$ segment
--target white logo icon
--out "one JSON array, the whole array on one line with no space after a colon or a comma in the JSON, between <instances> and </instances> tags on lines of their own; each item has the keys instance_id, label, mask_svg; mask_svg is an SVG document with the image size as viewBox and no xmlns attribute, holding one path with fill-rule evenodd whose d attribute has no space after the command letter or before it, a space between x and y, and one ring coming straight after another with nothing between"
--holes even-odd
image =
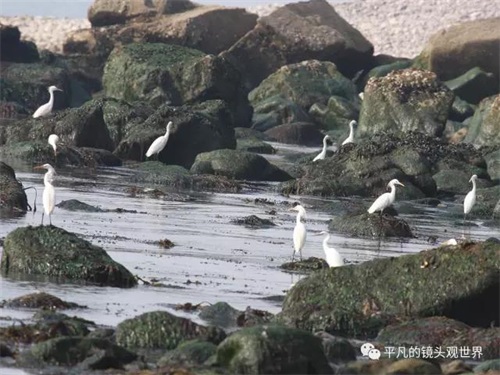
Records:
<instances>
[{"instance_id":1,"label":"white logo icon","mask_svg":"<svg viewBox=\"0 0 500 375\"><path fill-rule=\"evenodd\" d=\"M377 360L381 357L381 353L380 350L376 349L373 344L369 343L366 343L361 346L361 352L364 357L367 357L373 360Z\"/></svg>"},{"instance_id":2,"label":"white logo icon","mask_svg":"<svg viewBox=\"0 0 500 375\"><path fill-rule=\"evenodd\" d=\"M377 360L381 357L381 353L380 350L376 349L371 349L368 354L368 357L373 360Z\"/></svg>"}]
</instances>

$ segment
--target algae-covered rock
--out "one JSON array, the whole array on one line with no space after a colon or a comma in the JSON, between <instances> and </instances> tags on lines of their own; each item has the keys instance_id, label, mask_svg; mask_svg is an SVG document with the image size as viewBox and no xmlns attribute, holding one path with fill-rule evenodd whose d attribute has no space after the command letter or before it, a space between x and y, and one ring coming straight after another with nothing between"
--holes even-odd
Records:
<instances>
[{"instance_id":1,"label":"algae-covered rock","mask_svg":"<svg viewBox=\"0 0 500 375\"><path fill-rule=\"evenodd\" d=\"M75 199L69 199L71 200L66 200L59 202L56 206L59 208L64 209L70 211L74 211L95 212L105 212L101 208L94 206L88 204Z\"/></svg>"},{"instance_id":2,"label":"algae-covered rock","mask_svg":"<svg viewBox=\"0 0 500 375\"><path fill-rule=\"evenodd\" d=\"M493 73L485 72L481 68L475 67L455 78L444 82L448 88L449 88L460 98L469 103L477 104L485 97L495 93L495 90L491 90L490 87L494 85L493 81L494 77Z\"/></svg>"},{"instance_id":3,"label":"algae-covered rock","mask_svg":"<svg viewBox=\"0 0 500 375\"><path fill-rule=\"evenodd\" d=\"M177 348L161 357L158 362L158 366L179 365L193 364L198 365L202 364L206 361L213 355L216 353L217 346L211 342L196 340L191 340L180 344Z\"/></svg>"},{"instance_id":4,"label":"algae-covered rock","mask_svg":"<svg viewBox=\"0 0 500 375\"><path fill-rule=\"evenodd\" d=\"M359 108L355 100L350 101L340 96L334 95L329 98L326 106L321 103L316 103L311 106L309 110L309 115L323 128L329 130L337 130L337 133L347 131L346 138L349 133L349 124L353 119L357 119L359 115Z\"/></svg>"},{"instance_id":5,"label":"algae-covered rock","mask_svg":"<svg viewBox=\"0 0 500 375\"><path fill-rule=\"evenodd\" d=\"M389 324L421 317L444 316L470 325L489 327L492 321L498 324L499 308L498 304L500 253L499 243L489 242L467 243L459 246L438 248L396 258L377 259L354 266L347 266L318 271L299 281L288 293L283 304L280 320L288 325L308 330L324 330L330 333L367 339L375 337L380 329ZM478 315L476 308L478 304L484 305L483 314Z\"/></svg>"},{"instance_id":6,"label":"algae-covered rock","mask_svg":"<svg viewBox=\"0 0 500 375\"><path fill-rule=\"evenodd\" d=\"M187 319L178 317L164 311L155 311L140 315L122 322L117 326L116 335L116 340L117 344L129 348L167 349L168 350L175 349L182 341L194 339L202 339L217 344L221 342L226 336L223 330L219 328L211 326L207 327L199 325Z\"/></svg>"},{"instance_id":7,"label":"algae-covered rock","mask_svg":"<svg viewBox=\"0 0 500 375\"><path fill-rule=\"evenodd\" d=\"M240 180L275 181L284 181L292 178L287 173L270 163L262 156L250 153L233 150L223 149L199 154L191 168L191 173L206 174L211 174L220 175Z\"/></svg>"},{"instance_id":8,"label":"algae-covered rock","mask_svg":"<svg viewBox=\"0 0 500 375\"><path fill-rule=\"evenodd\" d=\"M237 317L241 314L241 311L234 308L225 302L218 302L208 306L204 306L200 312L199 317L209 323L225 329L230 328L236 327L236 321Z\"/></svg>"},{"instance_id":9,"label":"algae-covered rock","mask_svg":"<svg viewBox=\"0 0 500 375\"><path fill-rule=\"evenodd\" d=\"M236 149L245 152L250 152L262 154L275 154L276 150L269 144L256 138L247 138L245 139L241 139L237 140Z\"/></svg>"},{"instance_id":10,"label":"algae-covered rock","mask_svg":"<svg viewBox=\"0 0 500 375\"><path fill-rule=\"evenodd\" d=\"M320 339L305 331L281 326L269 325L246 328L233 334L221 343L217 349L217 364L227 368L233 373L238 374L286 374L290 373L307 374L333 374L325 356Z\"/></svg>"},{"instance_id":11,"label":"algae-covered rock","mask_svg":"<svg viewBox=\"0 0 500 375\"><path fill-rule=\"evenodd\" d=\"M347 339L341 337L337 337L329 334L325 332L318 332L314 335L322 340L324 352L329 362L337 363L344 362L352 361L356 360L356 350Z\"/></svg>"},{"instance_id":12,"label":"algae-covered rock","mask_svg":"<svg viewBox=\"0 0 500 375\"><path fill-rule=\"evenodd\" d=\"M280 125L266 131L265 134L278 142L288 144L295 144L307 146L321 146L324 136L320 129L315 124L309 123L292 123Z\"/></svg>"},{"instance_id":13,"label":"algae-covered rock","mask_svg":"<svg viewBox=\"0 0 500 375\"><path fill-rule=\"evenodd\" d=\"M311 120L307 112L296 103L279 95L275 95L265 99L254 105L254 109L252 121L252 128L262 132L270 130L283 124L288 124L300 122L310 122Z\"/></svg>"},{"instance_id":14,"label":"algae-covered rock","mask_svg":"<svg viewBox=\"0 0 500 375\"><path fill-rule=\"evenodd\" d=\"M411 238L415 237L408 223L404 220L387 214L380 215L377 213L371 214L365 213L352 214L343 216L334 217L329 224L329 229L356 237L401 237Z\"/></svg>"},{"instance_id":15,"label":"algae-covered rock","mask_svg":"<svg viewBox=\"0 0 500 375\"><path fill-rule=\"evenodd\" d=\"M4 209L10 211L15 210L25 212L28 208L27 197L22 185L16 178L14 170L7 164L1 161L0 162L0 209Z\"/></svg>"},{"instance_id":16,"label":"algae-covered rock","mask_svg":"<svg viewBox=\"0 0 500 375\"><path fill-rule=\"evenodd\" d=\"M18 275L22 276L35 275L58 281L86 282L118 287L130 287L135 286L137 282L132 274L120 264L112 260L105 250L90 243L62 229L52 226L29 227L17 228L7 235L4 242L4 248L0 268L3 276L11 276Z\"/></svg>"},{"instance_id":17,"label":"algae-covered rock","mask_svg":"<svg viewBox=\"0 0 500 375\"><path fill-rule=\"evenodd\" d=\"M487 172L491 179L496 182L500 182L500 148L495 151L490 152L485 155L485 160L487 164Z\"/></svg>"},{"instance_id":18,"label":"algae-covered rock","mask_svg":"<svg viewBox=\"0 0 500 375\"><path fill-rule=\"evenodd\" d=\"M365 137L382 132L391 132L396 133L412 131L417 131L434 136L440 136L443 132L450 108L453 102L454 95L443 83L439 81L434 73L416 69L405 69L390 73L384 77L370 79L364 89L364 97L359 119L359 135Z\"/></svg>"},{"instance_id":19,"label":"algae-covered rock","mask_svg":"<svg viewBox=\"0 0 500 375\"><path fill-rule=\"evenodd\" d=\"M75 303L69 302L64 301L57 297L44 292L38 292L21 296L7 301L1 304L2 307L17 308L31 308L56 309L67 309L78 308L82 307Z\"/></svg>"},{"instance_id":20,"label":"algae-covered rock","mask_svg":"<svg viewBox=\"0 0 500 375\"><path fill-rule=\"evenodd\" d=\"M475 113L468 126L468 132L465 139L465 142L469 142L479 146L487 145L496 146L500 145L500 94L485 99L481 101Z\"/></svg>"}]
</instances>

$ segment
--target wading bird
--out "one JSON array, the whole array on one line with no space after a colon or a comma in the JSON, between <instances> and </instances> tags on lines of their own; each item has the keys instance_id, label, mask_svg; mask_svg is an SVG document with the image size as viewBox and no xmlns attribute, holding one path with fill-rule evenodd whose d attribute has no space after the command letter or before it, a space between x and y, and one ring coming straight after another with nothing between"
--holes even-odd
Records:
<instances>
[{"instance_id":1,"label":"wading bird","mask_svg":"<svg viewBox=\"0 0 500 375\"><path fill-rule=\"evenodd\" d=\"M390 187L391 191L383 194L377 198L368 210L367 212L371 214L378 211L382 214L383 210L393 204L395 200L396 189L395 185L399 185L404 187L404 185L396 179L394 179L389 182L387 186Z\"/></svg>"},{"instance_id":2,"label":"wading bird","mask_svg":"<svg viewBox=\"0 0 500 375\"><path fill-rule=\"evenodd\" d=\"M331 139L330 138L327 134L323 139L323 146L322 151L313 159L313 163L314 162L318 160L322 160L325 159L327 150L327 140Z\"/></svg>"},{"instance_id":3,"label":"wading bird","mask_svg":"<svg viewBox=\"0 0 500 375\"><path fill-rule=\"evenodd\" d=\"M64 91L54 86L50 86L48 89L50 97L48 102L37 109L33 115L33 118L36 118L48 115L52 112L52 110L54 102L54 91Z\"/></svg>"},{"instance_id":4,"label":"wading bird","mask_svg":"<svg viewBox=\"0 0 500 375\"><path fill-rule=\"evenodd\" d=\"M349 124L350 132L348 138L345 139L342 144L343 145L354 142L354 126L358 123L354 120L352 120Z\"/></svg>"},{"instance_id":5,"label":"wading bird","mask_svg":"<svg viewBox=\"0 0 500 375\"><path fill-rule=\"evenodd\" d=\"M159 153L164 149L168 141L171 129L171 128L173 124L171 121L167 124L165 135L158 137L151 145L146 153L146 157L148 158L155 154L156 154L158 159L158 157Z\"/></svg>"},{"instance_id":6,"label":"wading bird","mask_svg":"<svg viewBox=\"0 0 500 375\"><path fill-rule=\"evenodd\" d=\"M469 214L473 207L476 201L476 183L477 175L474 175L470 178L469 183L472 183L473 186L471 191L469 191L465 198L464 203L464 221L465 223L466 215Z\"/></svg>"},{"instance_id":7,"label":"wading bird","mask_svg":"<svg viewBox=\"0 0 500 375\"><path fill-rule=\"evenodd\" d=\"M328 246L328 242L330 238L330 234L326 231L322 231L319 235L323 234L327 236L323 239L323 249L325 254L326 262L328 263L329 267L336 267L343 266L344 264L344 260L340 253L335 249L331 247Z\"/></svg>"},{"instance_id":8,"label":"wading bird","mask_svg":"<svg viewBox=\"0 0 500 375\"><path fill-rule=\"evenodd\" d=\"M302 218L306 218L306 210L300 204L296 204L290 211L297 211L296 224L293 233L293 239L294 251L292 255L292 261L294 261L295 254L299 254L302 261L302 250L305 244L307 233L304 223L302 223Z\"/></svg>"},{"instance_id":9,"label":"wading bird","mask_svg":"<svg viewBox=\"0 0 500 375\"><path fill-rule=\"evenodd\" d=\"M50 134L48 138L48 143L53 149L55 158L57 158L57 144L59 141L59 137L55 134Z\"/></svg>"},{"instance_id":10,"label":"wading bird","mask_svg":"<svg viewBox=\"0 0 500 375\"><path fill-rule=\"evenodd\" d=\"M44 210L42 213L42 220L41 225L43 225L44 215L46 213L49 217L49 222L52 226L51 219L51 215L54 209L55 205L55 189L53 185L54 177L56 173L54 168L49 164L45 164L40 166L35 167L34 169L46 169L47 171L44 176L44 183L45 187L43 193L43 202Z\"/></svg>"}]
</instances>

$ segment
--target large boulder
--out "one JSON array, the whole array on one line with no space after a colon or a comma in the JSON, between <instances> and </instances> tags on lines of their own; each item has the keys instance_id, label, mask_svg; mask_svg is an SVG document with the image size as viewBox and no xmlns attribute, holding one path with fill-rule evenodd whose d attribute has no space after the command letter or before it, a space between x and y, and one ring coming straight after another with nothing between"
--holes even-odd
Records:
<instances>
[{"instance_id":1,"label":"large boulder","mask_svg":"<svg viewBox=\"0 0 500 375\"><path fill-rule=\"evenodd\" d=\"M203 153L197 156L194 163L191 168L191 172L201 174L210 174L221 175L230 178L241 180L266 181L285 181L291 179L290 175L267 161L264 157L252 153L226 149Z\"/></svg>"},{"instance_id":2,"label":"large boulder","mask_svg":"<svg viewBox=\"0 0 500 375\"><path fill-rule=\"evenodd\" d=\"M472 119L470 120L467 134L465 138L465 142L470 142L478 146L496 146L500 145L500 94L487 98L481 101Z\"/></svg>"},{"instance_id":3,"label":"large boulder","mask_svg":"<svg viewBox=\"0 0 500 375\"><path fill-rule=\"evenodd\" d=\"M476 87L479 91L474 94L478 99L498 93L500 89L500 18L490 18L461 23L438 32L431 37L421 53L417 58L417 65L434 72L440 80L444 81L456 78L473 68L478 67L492 75L483 85Z\"/></svg>"},{"instance_id":4,"label":"large boulder","mask_svg":"<svg viewBox=\"0 0 500 375\"><path fill-rule=\"evenodd\" d=\"M281 326L270 325L247 328L234 333L221 343L217 349L216 357L218 364L229 369L231 373L238 374L333 374L324 353L321 340L310 333L305 331Z\"/></svg>"},{"instance_id":5,"label":"large boulder","mask_svg":"<svg viewBox=\"0 0 500 375\"><path fill-rule=\"evenodd\" d=\"M278 142L288 144L295 144L307 146L321 146L324 136L324 135L317 126L311 123L291 123L277 126L266 131L265 134Z\"/></svg>"},{"instance_id":6,"label":"large boulder","mask_svg":"<svg viewBox=\"0 0 500 375\"><path fill-rule=\"evenodd\" d=\"M5 163L0 161L0 210L25 212L28 207L27 197L22 184L16 178L13 168Z\"/></svg>"},{"instance_id":7,"label":"large boulder","mask_svg":"<svg viewBox=\"0 0 500 375\"><path fill-rule=\"evenodd\" d=\"M373 47L371 43L364 38L362 34L342 18L326 0L312 0L304 2L291 3L279 8L266 17L261 17L258 21L257 26L221 55L230 59L245 77L244 85L249 90L253 89L265 78L282 66L306 60L314 59L334 62L345 76L351 77L357 72L370 66L372 62Z\"/></svg>"},{"instance_id":8,"label":"large boulder","mask_svg":"<svg viewBox=\"0 0 500 375\"><path fill-rule=\"evenodd\" d=\"M159 136L165 134L165 129L168 122L172 120L173 124L167 145L159 155L159 160L168 164L175 164L190 168L198 154L215 150L228 148L233 149L237 146L234 134L233 122L227 104L220 100L212 100L197 105L177 107L163 105L143 123L129 123L124 129L123 138L114 153L125 159L144 160L144 155L151 143Z\"/></svg>"},{"instance_id":9,"label":"large boulder","mask_svg":"<svg viewBox=\"0 0 500 375\"><path fill-rule=\"evenodd\" d=\"M484 90L490 86L493 78L493 73L485 72L480 68L476 67L469 70L465 73L453 79L444 82L448 88L449 88L460 98L467 102L476 104L485 97L498 92L498 90L491 89L486 91Z\"/></svg>"},{"instance_id":10,"label":"large boulder","mask_svg":"<svg viewBox=\"0 0 500 375\"><path fill-rule=\"evenodd\" d=\"M466 243L462 245L437 248L395 258L377 259L353 266L347 266L318 271L298 282L288 293L283 304L280 320L291 326L312 331L324 330L330 333L367 339L375 337L380 329L389 324L403 321L418 317L444 316L477 327L489 327L491 323L498 326L500 314L498 300L500 273L500 244L494 241L477 243ZM483 306L483 314L477 314L477 305Z\"/></svg>"},{"instance_id":11,"label":"large boulder","mask_svg":"<svg viewBox=\"0 0 500 375\"><path fill-rule=\"evenodd\" d=\"M0 60L6 62L31 63L39 60L39 56L37 48L33 42L27 41L21 41L21 34L18 27L11 26L0 24Z\"/></svg>"},{"instance_id":12,"label":"large boulder","mask_svg":"<svg viewBox=\"0 0 500 375\"><path fill-rule=\"evenodd\" d=\"M360 114L358 132L359 136L366 137L382 132L391 132L396 133L400 132L417 131L434 136L440 136L443 132L454 97L452 91L439 81L434 73L427 71L415 69L406 69L392 72L382 78L371 78L365 87L363 103Z\"/></svg>"},{"instance_id":13,"label":"large boulder","mask_svg":"<svg viewBox=\"0 0 500 375\"><path fill-rule=\"evenodd\" d=\"M81 282L118 287L134 287L137 283L135 277L123 266L112 259L105 250L90 243L62 229L52 226L45 226L33 227L29 226L16 229L6 236L0 265L2 276L22 276L27 277L31 276L44 277L50 280L60 281Z\"/></svg>"}]
</instances>

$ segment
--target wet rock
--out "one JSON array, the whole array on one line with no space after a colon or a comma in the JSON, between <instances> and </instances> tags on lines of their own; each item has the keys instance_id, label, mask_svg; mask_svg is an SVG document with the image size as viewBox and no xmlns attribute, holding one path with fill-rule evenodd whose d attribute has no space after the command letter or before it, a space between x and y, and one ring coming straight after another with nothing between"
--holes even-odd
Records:
<instances>
[{"instance_id":1,"label":"wet rock","mask_svg":"<svg viewBox=\"0 0 500 375\"><path fill-rule=\"evenodd\" d=\"M289 373L312 374L333 374L322 349L321 341L308 332L287 327L270 325L246 328L231 335L217 347L217 363L226 368L233 373L240 374L282 374Z\"/></svg>"},{"instance_id":2,"label":"wet rock","mask_svg":"<svg viewBox=\"0 0 500 375\"><path fill-rule=\"evenodd\" d=\"M464 142L469 142L479 146L487 145L496 146L500 145L500 94L486 98L479 103L479 106L468 126L468 132Z\"/></svg>"},{"instance_id":3,"label":"wet rock","mask_svg":"<svg viewBox=\"0 0 500 375\"><path fill-rule=\"evenodd\" d=\"M202 153L197 156L191 170L192 173L221 175L230 178L241 180L274 181L285 181L291 178L287 173L270 163L262 156L250 153L233 150L225 149Z\"/></svg>"},{"instance_id":4,"label":"wet rock","mask_svg":"<svg viewBox=\"0 0 500 375\"><path fill-rule=\"evenodd\" d=\"M259 18L257 26L234 44L231 48L221 54L235 65L245 78L244 86L249 90L253 89L265 78L282 66L312 59L334 62L343 74L349 77L370 65L373 51L373 47L360 33L341 17L337 14L333 7L325 0L316 0L312 1L289 4L279 8L268 16Z\"/></svg>"},{"instance_id":5,"label":"wet rock","mask_svg":"<svg viewBox=\"0 0 500 375\"><path fill-rule=\"evenodd\" d=\"M77 337L59 337L35 345L19 359L20 364L27 367L37 367L50 365L63 366L77 366L83 370L103 370L113 368L120 369L125 365L135 360L137 355L129 351L106 340L93 338Z\"/></svg>"},{"instance_id":6,"label":"wet rock","mask_svg":"<svg viewBox=\"0 0 500 375\"><path fill-rule=\"evenodd\" d=\"M1 24L0 27L0 51L1 61L23 63L31 63L39 60L39 56L37 48L33 42L21 40L21 34L18 27Z\"/></svg>"},{"instance_id":7,"label":"wet rock","mask_svg":"<svg viewBox=\"0 0 500 375\"><path fill-rule=\"evenodd\" d=\"M418 253L394 258L372 260L356 266L347 266L317 271L297 283L287 294L279 320L291 326L308 330L324 330L329 333L366 339L375 337L380 329L391 323L406 321L416 317L443 316L477 327L489 327L492 321L497 323L499 314L497 300L499 280L500 245L488 242L481 243L468 243L457 246L432 249ZM478 316L473 307L480 302L485 306L485 315ZM312 301L323 301L320 305Z\"/></svg>"},{"instance_id":8,"label":"wet rock","mask_svg":"<svg viewBox=\"0 0 500 375\"><path fill-rule=\"evenodd\" d=\"M190 364L200 365L207 361L210 357L216 353L217 346L210 342L197 340L191 340L180 344L177 348L161 357L157 365L161 367L166 366L174 366Z\"/></svg>"},{"instance_id":9,"label":"wet rock","mask_svg":"<svg viewBox=\"0 0 500 375\"><path fill-rule=\"evenodd\" d=\"M493 182L500 182L500 149L498 149L498 150L490 152L487 153L484 157L487 164L487 172Z\"/></svg>"},{"instance_id":10,"label":"wet rock","mask_svg":"<svg viewBox=\"0 0 500 375\"><path fill-rule=\"evenodd\" d=\"M253 228L264 228L274 226L276 225L270 220L268 219L259 218L259 217L255 215L251 215L246 217L232 220L232 223L239 225L241 225Z\"/></svg>"},{"instance_id":11,"label":"wet rock","mask_svg":"<svg viewBox=\"0 0 500 375\"><path fill-rule=\"evenodd\" d=\"M226 302L218 302L208 306L203 307L199 315L200 318L206 321L211 324L225 329L232 328L236 327L236 321L238 317L242 312L239 310L235 309Z\"/></svg>"},{"instance_id":12,"label":"wet rock","mask_svg":"<svg viewBox=\"0 0 500 375\"><path fill-rule=\"evenodd\" d=\"M480 102L485 97L484 92L484 87L492 86L493 73L486 72L476 66L460 76L445 82L446 86L451 89L454 93L466 103L468 102L476 104ZM494 92L490 93L494 95Z\"/></svg>"},{"instance_id":13,"label":"wet rock","mask_svg":"<svg viewBox=\"0 0 500 375\"><path fill-rule=\"evenodd\" d=\"M268 136L264 133L255 129L250 128L236 127L234 129L235 133L235 137L237 140L252 139L256 138L257 139L263 141L273 141L273 138Z\"/></svg>"},{"instance_id":14,"label":"wet rock","mask_svg":"<svg viewBox=\"0 0 500 375\"><path fill-rule=\"evenodd\" d=\"M72 200L66 200L62 201L56 205L59 209L60 208L71 211L97 212L103 212L103 210L98 207L94 206L88 204L75 199L70 199Z\"/></svg>"},{"instance_id":15,"label":"wet rock","mask_svg":"<svg viewBox=\"0 0 500 375\"><path fill-rule=\"evenodd\" d=\"M212 326L208 327L199 325L187 319L178 317L163 311L157 311L153 312L145 313L134 318L125 320L118 325L116 331L116 340L117 344L129 348L134 348L165 349L170 350L176 348L180 342L192 339L202 339L217 344L221 342L226 336L223 330Z\"/></svg>"},{"instance_id":16,"label":"wet rock","mask_svg":"<svg viewBox=\"0 0 500 375\"><path fill-rule=\"evenodd\" d=\"M266 131L265 134L278 142L288 144L295 144L307 146L321 146L324 136L324 135L317 126L311 123L291 123L277 126Z\"/></svg>"},{"instance_id":17,"label":"wet rock","mask_svg":"<svg viewBox=\"0 0 500 375\"><path fill-rule=\"evenodd\" d=\"M344 140L349 134L349 123L354 119L358 119L359 115L359 108L357 105L356 98L350 101L340 96L334 95L329 98L327 104L325 105L321 103L316 103L309 108L309 115L323 128L329 130L336 131L336 137L342 135Z\"/></svg>"},{"instance_id":18,"label":"wet rock","mask_svg":"<svg viewBox=\"0 0 500 375\"><path fill-rule=\"evenodd\" d=\"M356 361L356 350L350 343L347 339L340 337L333 336L325 332L318 332L314 335L322 340L324 352L328 361L332 363L337 363L352 361Z\"/></svg>"},{"instance_id":19,"label":"wet rock","mask_svg":"<svg viewBox=\"0 0 500 375\"><path fill-rule=\"evenodd\" d=\"M474 373L479 374L497 371L500 371L500 359L495 359L491 360L485 361L481 363L474 367Z\"/></svg>"},{"instance_id":20,"label":"wet rock","mask_svg":"<svg viewBox=\"0 0 500 375\"><path fill-rule=\"evenodd\" d=\"M334 217L329 224L329 229L356 237L392 237L413 238L415 237L408 223L404 220L386 213L382 215L378 213L371 214L364 212L365 213L350 214L340 217Z\"/></svg>"},{"instance_id":21,"label":"wet rock","mask_svg":"<svg viewBox=\"0 0 500 375\"><path fill-rule=\"evenodd\" d=\"M16 178L14 170L7 164L1 161L0 162L0 209L11 211L13 210L25 212L28 208L27 197L22 185Z\"/></svg>"},{"instance_id":22,"label":"wet rock","mask_svg":"<svg viewBox=\"0 0 500 375\"><path fill-rule=\"evenodd\" d=\"M98 328L88 334L88 338L106 339L112 342L116 341L115 340L115 329L111 328Z\"/></svg>"},{"instance_id":23,"label":"wet rock","mask_svg":"<svg viewBox=\"0 0 500 375\"><path fill-rule=\"evenodd\" d=\"M324 259L314 257L310 257L305 259L284 263L279 267L285 270L292 271L307 272L314 271L326 268L330 268Z\"/></svg>"},{"instance_id":24,"label":"wet rock","mask_svg":"<svg viewBox=\"0 0 500 375\"><path fill-rule=\"evenodd\" d=\"M410 358L406 359L402 359L395 362L388 366L384 373L388 375L396 374L421 375L436 375L442 373L440 367L437 365L422 359L414 358Z\"/></svg>"},{"instance_id":25,"label":"wet rock","mask_svg":"<svg viewBox=\"0 0 500 375\"><path fill-rule=\"evenodd\" d=\"M69 302L64 301L57 297L44 292L38 292L25 295L6 301L0 305L3 307L14 308L32 308L36 309L39 308L52 310L57 309L67 309L80 308L84 307L75 303Z\"/></svg>"},{"instance_id":26,"label":"wet rock","mask_svg":"<svg viewBox=\"0 0 500 375\"><path fill-rule=\"evenodd\" d=\"M254 105L254 111L252 121L252 128L262 132L270 130L283 124L287 124L305 122L311 122L309 115L297 104L290 100L282 97L281 95L275 95L259 102L260 103Z\"/></svg>"},{"instance_id":27,"label":"wet rock","mask_svg":"<svg viewBox=\"0 0 500 375\"><path fill-rule=\"evenodd\" d=\"M251 327L265 324L271 322L274 315L266 311L256 309L252 309L249 305L244 312L240 313L236 320L237 327Z\"/></svg>"},{"instance_id":28,"label":"wet rock","mask_svg":"<svg viewBox=\"0 0 500 375\"><path fill-rule=\"evenodd\" d=\"M472 184L468 182L473 174L481 174L454 169L444 169L432 176L432 177L436 184L438 192L442 194L467 194L472 188ZM492 183L488 180L479 178L477 182L478 187L490 187Z\"/></svg>"},{"instance_id":29,"label":"wet rock","mask_svg":"<svg viewBox=\"0 0 500 375\"><path fill-rule=\"evenodd\" d=\"M3 276L24 275L37 275L48 278L50 280L62 281L85 282L117 287L133 287L138 283L132 274L120 264L112 260L105 250L90 243L62 229L52 226L30 227L19 228L9 233L5 239L3 252L0 267Z\"/></svg>"},{"instance_id":30,"label":"wet rock","mask_svg":"<svg viewBox=\"0 0 500 375\"><path fill-rule=\"evenodd\" d=\"M370 79L364 89L364 97L359 119L358 133L360 137L367 137L380 132L404 133L410 131L417 131L438 137L443 133L448 114L453 103L454 95L443 83L439 81L434 73L416 69L406 69L390 73L384 77Z\"/></svg>"},{"instance_id":31,"label":"wet rock","mask_svg":"<svg viewBox=\"0 0 500 375\"><path fill-rule=\"evenodd\" d=\"M114 153L123 159L144 160L147 149L158 136L165 134L166 124L171 120L173 124L167 145L158 156L159 160L167 164L175 164L190 168L198 154L224 148L234 149L236 145L232 120L226 103L219 100L208 101L196 106L175 107L166 105L159 107L155 113L148 118L145 122L133 124L127 127L122 141Z\"/></svg>"},{"instance_id":32,"label":"wet rock","mask_svg":"<svg viewBox=\"0 0 500 375\"><path fill-rule=\"evenodd\" d=\"M368 79L374 77L383 77L397 70L401 70L411 68L413 61L410 59L395 59L397 60L385 64L379 65L371 69L368 73L365 78L365 84Z\"/></svg>"},{"instance_id":33,"label":"wet rock","mask_svg":"<svg viewBox=\"0 0 500 375\"><path fill-rule=\"evenodd\" d=\"M500 77L499 69L500 65L498 51L498 44L500 40L500 26L499 18L490 18L462 23L438 32L430 38L423 50L416 60L416 64L436 73L439 78L444 81L454 79L466 73L476 67L493 75L487 80L482 79L468 91L468 97L461 98L474 103L479 102L482 98L498 93L498 84Z\"/></svg>"},{"instance_id":34,"label":"wet rock","mask_svg":"<svg viewBox=\"0 0 500 375\"><path fill-rule=\"evenodd\" d=\"M3 357L14 357L14 353L13 352L8 345L2 342L0 342L0 358Z\"/></svg>"},{"instance_id":35,"label":"wet rock","mask_svg":"<svg viewBox=\"0 0 500 375\"><path fill-rule=\"evenodd\" d=\"M275 154L276 150L271 145L256 138L249 138L245 139L237 140L236 150L245 152L249 152L263 154Z\"/></svg>"},{"instance_id":36,"label":"wet rock","mask_svg":"<svg viewBox=\"0 0 500 375\"><path fill-rule=\"evenodd\" d=\"M463 121L468 118L474 115L475 110L475 106L472 105L456 96L455 96L450 112L449 116L449 120L458 121L458 122ZM454 130L458 131L463 124L459 123L454 127Z\"/></svg>"}]
</instances>

